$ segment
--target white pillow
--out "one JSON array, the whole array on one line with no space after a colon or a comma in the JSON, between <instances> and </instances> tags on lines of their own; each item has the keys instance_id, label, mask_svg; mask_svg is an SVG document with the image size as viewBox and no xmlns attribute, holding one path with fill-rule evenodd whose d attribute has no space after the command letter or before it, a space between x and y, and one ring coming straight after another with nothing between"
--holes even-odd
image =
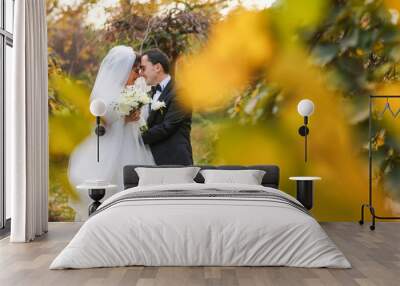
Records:
<instances>
[{"instance_id":1,"label":"white pillow","mask_svg":"<svg viewBox=\"0 0 400 286\"><path fill-rule=\"evenodd\" d=\"M206 184L211 183L227 183L242 184L257 185L261 185L264 176L266 172L261 170L225 170L207 169L200 172L204 178Z\"/></svg>"},{"instance_id":2,"label":"white pillow","mask_svg":"<svg viewBox=\"0 0 400 286\"><path fill-rule=\"evenodd\" d=\"M154 168L138 167L134 169L138 175L139 179L138 186L153 185L176 184L195 183L194 179L201 168L197 167L191 167L169 168Z\"/></svg>"}]
</instances>

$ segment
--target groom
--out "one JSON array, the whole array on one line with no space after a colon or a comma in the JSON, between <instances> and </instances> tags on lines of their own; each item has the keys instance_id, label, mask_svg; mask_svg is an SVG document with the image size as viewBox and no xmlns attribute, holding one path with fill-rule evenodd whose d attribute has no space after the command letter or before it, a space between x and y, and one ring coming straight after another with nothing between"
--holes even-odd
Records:
<instances>
[{"instance_id":1,"label":"groom","mask_svg":"<svg viewBox=\"0 0 400 286\"><path fill-rule=\"evenodd\" d=\"M191 113L183 109L178 102L170 74L170 63L168 57L163 52L158 49L153 49L145 52L141 55L140 75L143 76L147 84L152 86L152 102L149 107L150 111L147 121L148 130L143 133L142 136L144 143L149 145L154 158L157 165L192 165L193 163L190 135L192 118Z\"/></svg>"}]
</instances>

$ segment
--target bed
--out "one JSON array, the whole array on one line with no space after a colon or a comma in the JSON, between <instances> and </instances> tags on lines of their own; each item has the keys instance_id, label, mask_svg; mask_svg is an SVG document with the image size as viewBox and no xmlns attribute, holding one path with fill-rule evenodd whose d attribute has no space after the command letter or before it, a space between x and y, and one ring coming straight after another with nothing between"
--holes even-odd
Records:
<instances>
[{"instance_id":1,"label":"bed","mask_svg":"<svg viewBox=\"0 0 400 286\"><path fill-rule=\"evenodd\" d=\"M195 183L145 186L138 186L139 178L135 169L141 166L125 166L124 171L124 180L125 190L114 195L102 203L98 210L87 220L72 240L52 262L50 269L109 267L140 265L149 266L272 266L350 268L350 263L317 222L299 202L291 196L279 190L279 167L271 165L254 166L198 166L203 170L211 169L258 170L266 171L260 185L230 184L205 184L204 179L200 173L195 177Z\"/></svg>"}]
</instances>

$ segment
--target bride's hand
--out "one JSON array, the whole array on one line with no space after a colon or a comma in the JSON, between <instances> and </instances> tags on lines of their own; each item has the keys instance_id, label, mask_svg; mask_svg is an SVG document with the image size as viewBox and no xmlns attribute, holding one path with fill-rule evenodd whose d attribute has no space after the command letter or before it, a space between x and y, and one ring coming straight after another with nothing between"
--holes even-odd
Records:
<instances>
[{"instance_id":1,"label":"bride's hand","mask_svg":"<svg viewBox=\"0 0 400 286\"><path fill-rule=\"evenodd\" d=\"M141 114L140 110L138 110L132 113L128 116L125 116L125 123L138 121L140 118L140 114Z\"/></svg>"}]
</instances>

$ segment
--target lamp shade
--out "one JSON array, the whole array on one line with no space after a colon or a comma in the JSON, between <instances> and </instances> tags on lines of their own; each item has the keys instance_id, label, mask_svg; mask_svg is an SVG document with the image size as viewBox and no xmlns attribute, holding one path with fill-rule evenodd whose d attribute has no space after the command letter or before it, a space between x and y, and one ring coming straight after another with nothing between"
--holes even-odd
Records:
<instances>
[{"instance_id":1,"label":"lamp shade","mask_svg":"<svg viewBox=\"0 0 400 286\"><path fill-rule=\"evenodd\" d=\"M106 113L107 109L106 105L103 101L98 99L94 99L90 104L90 112L95 116L102 116Z\"/></svg>"},{"instance_id":2,"label":"lamp shade","mask_svg":"<svg viewBox=\"0 0 400 286\"><path fill-rule=\"evenodd\" d=\"M307 99L302 99L298 104L297 109L299 114L304 117L312 115L314 111L314 104L311 100Z\"/></svg>"}]
</instances>

